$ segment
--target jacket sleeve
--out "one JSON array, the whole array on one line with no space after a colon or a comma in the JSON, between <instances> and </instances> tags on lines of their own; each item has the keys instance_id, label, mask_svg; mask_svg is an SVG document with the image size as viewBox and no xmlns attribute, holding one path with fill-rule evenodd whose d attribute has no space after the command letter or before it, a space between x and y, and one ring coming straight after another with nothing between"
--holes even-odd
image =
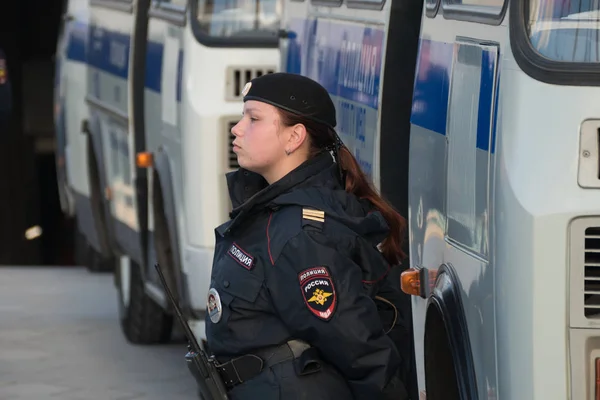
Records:
<instances>
[{"instance_id":1,"label":"jacket sleeve","mask_svg":"<svg viewBox=\"0 0 600 400\"><path fill-rule=\"evenodd\" d=\"M349 258L335 251L334 247L324 244L326 240L321 234L303 231L288 242L267 274L267 284L274 307L294 338L305 340L318 349L323 359L336 367L346 378L356 399L384 399L384 389L399 365L399 356L393 342L384 332L375 304L363 289L361 268Z\"/></svg>"}]
</instances>

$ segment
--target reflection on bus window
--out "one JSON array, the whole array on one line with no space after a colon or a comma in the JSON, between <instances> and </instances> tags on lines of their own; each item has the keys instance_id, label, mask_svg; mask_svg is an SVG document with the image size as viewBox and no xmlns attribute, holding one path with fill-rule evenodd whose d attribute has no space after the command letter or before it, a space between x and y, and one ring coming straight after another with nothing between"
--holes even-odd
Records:
<instances>
[{"instance_id":1,"label":"reflection on bus window","mask_svg":"<svg viewBox=\"0 0 600 400\"><path fill-rule=\"evenodd\" d=\"M379 6L383 4L384 2L384 0L349 0L348 3L351 4L351 3L358 4L362 4L370 6ZM337 3L340 3L340 1L337 1Z\"/></svg>"},{"instance_id":2,"label":"reflection on bus window","mask_svg":"<svg viewBox=\"0 0 600 400\"><path fill-rule=\"evenodd\" d=\"M497 9L499 13L504 5L504 0L447 0L445 4L451 5L455 5L459 6L461 5L473 7L479 7L484 8Z\"/></svg>"},{"instance_id":3,"label":"reflection on bus window","mask_svg":"<svg viewBox=\"0 0 600 400\"><path fill-rule=\"evenodd\" d=\"M180 8L185 8L187 3L187 0L162 0L161 3L166 3L172 6Z\"/></svg>"},{"instance_id":4,"label":"reflection on bus window","mask_svg":"<svg viewBox=\"0 0 600 400\"><path fill-rule=\"evenodd\" d=\"M198 14L197 16L201 30L208 35L215 37L229 37L233 38L248 37L262 37L269 38L274 36L279 28L280 18L281 13L279 0L198 0Z\"/></svg>"},{"instance_id":5,"label":"reflection on bus window","mask_svg":"<svg viewBox=\"0 0 600 400\"><path fill-rule=\"evenodd\" d=\"M530 0L529 7L529 17L526 25L529 37L533 46L542 56L555 61L589 63L600 61L600 0Z\"/></svg>"}]
</instances>

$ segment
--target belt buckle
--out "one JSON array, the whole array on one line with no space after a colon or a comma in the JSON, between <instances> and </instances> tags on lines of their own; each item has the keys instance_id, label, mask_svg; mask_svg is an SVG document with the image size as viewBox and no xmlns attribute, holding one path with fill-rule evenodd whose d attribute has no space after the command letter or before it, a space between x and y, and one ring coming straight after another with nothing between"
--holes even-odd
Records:
<instances>
[{"instance_id":1,"label":"belt buckle","mask_svg":"<svg viewBox=\"0 0 600 400\"><path fill-rule=\"evenodd\" d=\"M259 374L263 369L264 363L263 359L255 355L251 354L247 354L242 356L234 358L224 363L220 364L214 364L218 369L220 374L229 390L236 386L245 382L240 373L237 366L236 367L236 362L246 357L253 357L260 360L260 366L259 370L249 376L246 376L246 378L250 379Z\"/></svg>"}]
</instances>

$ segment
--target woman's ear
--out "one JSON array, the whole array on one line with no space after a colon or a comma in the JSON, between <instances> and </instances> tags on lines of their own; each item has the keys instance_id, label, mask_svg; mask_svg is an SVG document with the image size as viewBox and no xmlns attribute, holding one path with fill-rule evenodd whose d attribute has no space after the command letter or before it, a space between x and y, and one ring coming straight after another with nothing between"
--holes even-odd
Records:
<instances>
[{"instance_id":1,"label":"woman's ear","mask_svg":"<svg viewBox=\"0 0 600 400\"><path fill-rule=\"evenodd\" d=\"M302 146L302 145L306 140L308 134L306 128L303 124L297 124L291 127L291 131L289 139L289 149L290 153L295 151Z\"/></svg>"}]
</instances>

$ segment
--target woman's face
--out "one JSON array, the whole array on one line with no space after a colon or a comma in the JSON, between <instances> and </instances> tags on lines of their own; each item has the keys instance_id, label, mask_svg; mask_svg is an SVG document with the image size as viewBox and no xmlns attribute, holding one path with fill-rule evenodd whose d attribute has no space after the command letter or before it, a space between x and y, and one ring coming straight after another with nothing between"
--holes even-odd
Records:
<instances>
[{"instance_id":1,"label":"woman's face","mask_svg":"<svg viewBox=\"0 0 600 400\"><path fill-rule=\"evenodd\" d=\"M231 130L235 138L233 142L233 150L236 154L240 167L264 176L285 157L286 145L288 139L284 129L281 129L279 115L276 107L259 101L249 100L244 103L243 117Z\"/></svg>"}]
</instances>

